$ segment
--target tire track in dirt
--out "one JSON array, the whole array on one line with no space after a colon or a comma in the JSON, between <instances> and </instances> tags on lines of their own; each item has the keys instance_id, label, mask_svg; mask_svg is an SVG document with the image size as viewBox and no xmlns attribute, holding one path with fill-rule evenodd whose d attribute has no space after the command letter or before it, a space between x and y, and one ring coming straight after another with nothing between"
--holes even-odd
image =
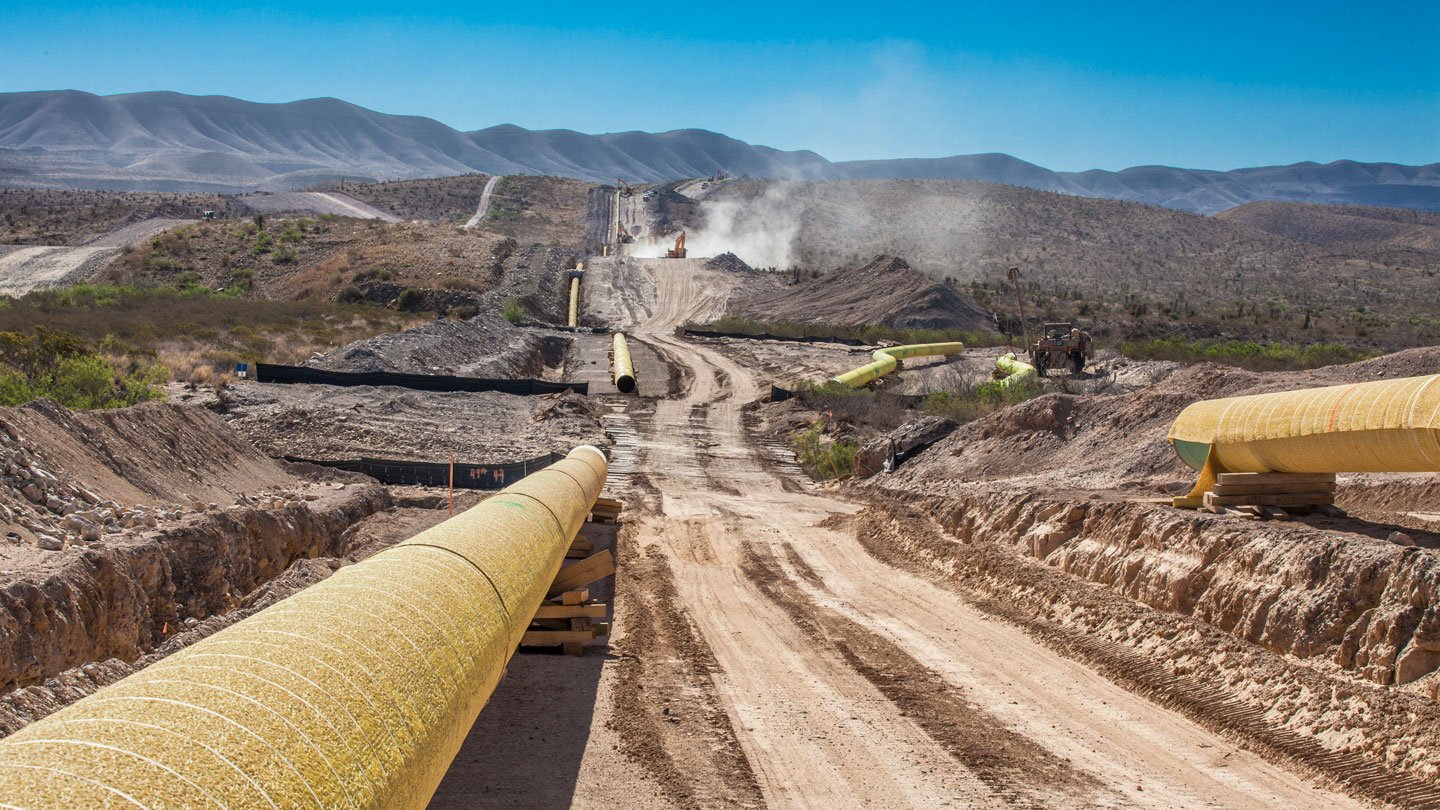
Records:
<instances>
[{"instance_id":1,"label":"tire track in dirt","mask_svg":"<svg viewBox=\"0 0 1440 810\"><path fill-rule=\"evenodd\" d=\"M1095 776L1074 767L1069 761L1055 755L1022 734L1009 730L1001 720L967 699L961 690L915 659L896 644L833 611L802 599L771 553L755 543L745 543L741 570L758 588L808 634L829 644L837 655L872 684L906 716L912 719L962 766L973 773L1009 806L1028 808L1091 805L1119 802L1120 797L1108 792ZM815 584L824 582L786 543L785 552L803 580Z\"/></svg>"}]
</instances>

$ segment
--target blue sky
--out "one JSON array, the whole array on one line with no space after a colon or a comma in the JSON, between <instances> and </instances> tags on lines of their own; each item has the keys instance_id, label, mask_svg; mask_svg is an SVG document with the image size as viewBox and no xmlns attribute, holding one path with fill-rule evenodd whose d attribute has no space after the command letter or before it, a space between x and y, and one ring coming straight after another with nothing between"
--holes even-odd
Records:
<instances>
[{"instance_id":1,"label":"blue sky","mask_svg":"<svg viewBox=\"0 0 1440 810\"><path fill-rule=\"evenodd\" d=\"M160 89L271 102L332 95L381 111L429 116L467 131L499 123L597 132L700 127L784 149L810 148L834 160L1004 152L1056 169L1116 168L1149 163L1211 168L1339 159L1425 163L1440 161L1440 2L1074 3L673 3L457 3L404 7L396 3L200 3L88 5L21 1L0 11L0 91L73 88L102 94Z\"/></svg>"}]
</instances>

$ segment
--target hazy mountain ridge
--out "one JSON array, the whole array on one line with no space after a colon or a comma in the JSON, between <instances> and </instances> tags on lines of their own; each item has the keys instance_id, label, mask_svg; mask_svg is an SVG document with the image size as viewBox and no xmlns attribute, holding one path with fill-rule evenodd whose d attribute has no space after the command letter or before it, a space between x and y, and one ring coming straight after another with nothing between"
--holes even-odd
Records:
<instances>
[{"instance_id":1,"label":"hazy mountain ridge","mask_svg":"<svg viewBox=\"0 0 1440 810\"><path fill-rule=\"evenodd\" d=\"M1420 166L1342 161L1217 171L1143 165L1119 171L1056 172L1001 153L937 158L833 162L811 151L785 151L749 144L711 131L689 129L658 133L629 132L592 135L566 130L533 131L507 124L465 133L428 118L383 114L330 97L266 105L222 96L194 96L165 92L97 96L75 90L0 94L0 185L115 189L235 191L296 189L331 179L384 180L481 173L558 175L596 182L651 182L709 175L721 169L735 175L797 179L968 179L1088 196L1118 198L1209 214L1257 200L1367 204L1440 211L1440 164Z\"/></svg>"}]
</instances>

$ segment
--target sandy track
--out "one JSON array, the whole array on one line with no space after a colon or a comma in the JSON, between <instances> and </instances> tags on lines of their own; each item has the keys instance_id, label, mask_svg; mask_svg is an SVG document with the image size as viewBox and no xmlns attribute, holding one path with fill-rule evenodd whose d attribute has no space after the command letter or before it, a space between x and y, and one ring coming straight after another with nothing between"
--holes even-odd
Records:
<instances>
[{"instance_id":1,"label":"sandy track","mask_svg":"<svg viewBox=\"0 0 1440 810\"><path fill-rule=\"evenodd\" d=\"M142 241L167 229L190 223L194 220L154 219L131 224L94 239L81 246L71 247L59 246L19 247L0 253L0 294L18 297L32 290L58 286L70 282L78 282L91 275L126 245Z\"/></svg>"},{"instance_id":2,"label":"sandy track","mask_svg":"<svg viewBox=\"0 0 1440 810\"><path fill-rule=\"evenodd\" d=\"M481 197L477 206L476 213L465 223L464 228L475 228L485 218L488 212L493 191L501 178L500 176L493 176L488 179L482 191Z\"/></svg>"},{"instance_id":3,"label":"sandy track","mask_svg":"<svg viewBox=\"0 0 1440 810\"><path fill-rule=\"evenodd\" d=\"M1353 806L1353 801L1315 785L1138 696L967 604L958 594L875 561L841 525L857 506L782 478L753 451L743 429L739 405L758 396L758 382L749 370L710 347L675 339L673 325L722 308L728 289L722 276L673 262L631 260L614 264L613 294L655 290L653 303L614 301L601 305L613 314L634 314L629 329L687 368L692 379L683 397L657 402L653 415L639 423L638 500L654 504L632 516L641 555L659 555L669 564L683 608L717 663L711 682L767 805L797 807L830 805L907 806ZM937 698L924 701L904 685L929 684Z\"/></svg>"}]
</instances>

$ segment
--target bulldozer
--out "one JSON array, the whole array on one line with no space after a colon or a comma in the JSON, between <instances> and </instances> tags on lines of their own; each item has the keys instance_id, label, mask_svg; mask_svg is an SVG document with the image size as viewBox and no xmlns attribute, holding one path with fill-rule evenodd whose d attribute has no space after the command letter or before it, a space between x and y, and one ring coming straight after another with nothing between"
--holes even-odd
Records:
<instances>
[{"instance_id":1,"label":"bulldozer","mask_svg":"<svg viewBox=\"0 0 1440 810\"><path fill-rule=\"evenodd\" d=\"M1093 356L1092 341L1088 333L1077 328L1070 322L1045 323L1042 335L1030 348L1031 363L1041 376L1045 376L1048 370L1068 367L1073 375L1081 374Z\"/></svg>"},{"instance_id":2,"label":"bulldozer","mask_svg":"<svg viewBox=\"0 0 1440 810\"><path fill-rule=\"evenodd\" d=\"M686 234L682 231L676 239L673 249L668 250L665 255L666 258L686 258L687 254L687 250L685 246Z\"/></svg>"}]
</instances>

